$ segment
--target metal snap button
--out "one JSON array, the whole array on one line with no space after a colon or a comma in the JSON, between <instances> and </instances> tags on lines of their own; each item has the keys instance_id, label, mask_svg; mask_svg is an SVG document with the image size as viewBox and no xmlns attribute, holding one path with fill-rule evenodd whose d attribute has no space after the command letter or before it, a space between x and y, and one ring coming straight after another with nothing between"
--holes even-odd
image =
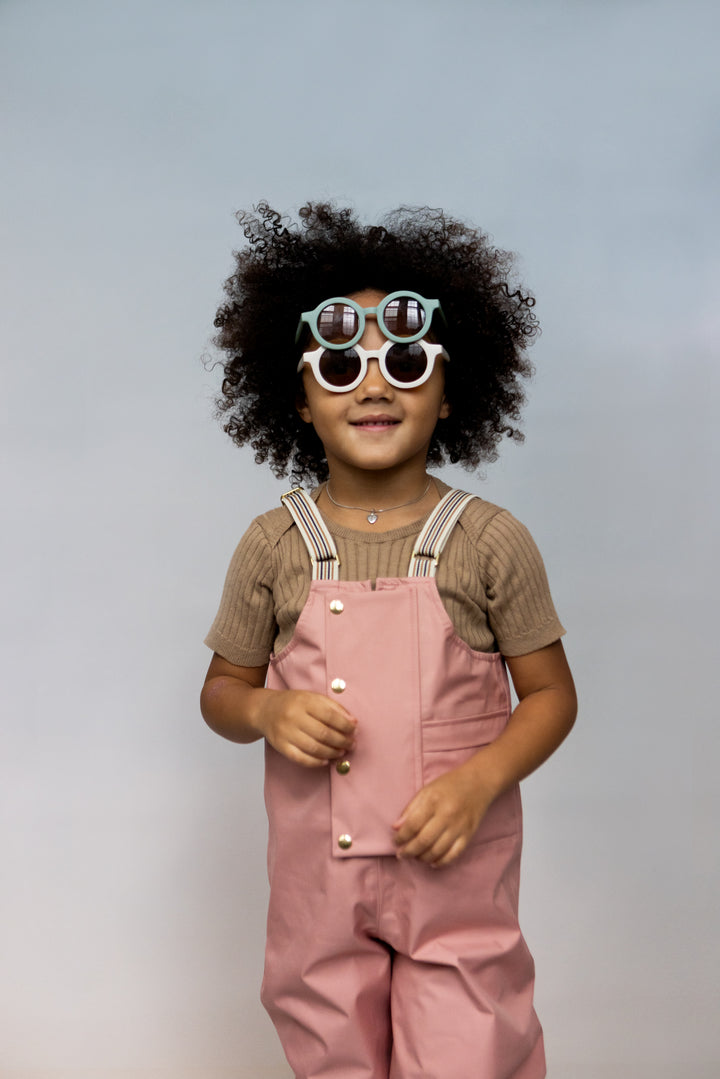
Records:
<instances>
[{"instance_id":1,"label":"metal snap button","mask_svg":"<svg viewBox=\"0 0 720 1079\"><path fill-rule=\"evenodd\" d=\"M337 614L342 613L344 609L344 605L341 599L334 599L329 603L329 608L332 613Z\"/></svg>"},{"instance_id":2,"label":"metal snap button","mask_svg":"<svg viewBox=\"0 0 720 1079\"><path fill-rule=\"evenodd\" d=\"M344 775L348 774L350 770L351 766L350 761L346 760L336 762L336 770L339 774Z\"/></svg>"},{"instance_id":3,"label":"metal snap button","mask_svg":"<svg viewBox=\"0 0 720 1079\"><path fill-rule=\"evenodd\" d=\"M345 850L349 849L352 845L352 837L348 834L343 834L338 837L338 845L341 849Z\"/></svg>"},{"instance_id":4,"label":"metal snap button","mask_svg":"<svg viewBox=\"0 0 720 1079\"><path fill-rule=\"evenodd\" d=\"M342 693L346 688L346 682L341 678L334 678L331 683L331 689L336 693Z\"/></svg>"}]
</instances>

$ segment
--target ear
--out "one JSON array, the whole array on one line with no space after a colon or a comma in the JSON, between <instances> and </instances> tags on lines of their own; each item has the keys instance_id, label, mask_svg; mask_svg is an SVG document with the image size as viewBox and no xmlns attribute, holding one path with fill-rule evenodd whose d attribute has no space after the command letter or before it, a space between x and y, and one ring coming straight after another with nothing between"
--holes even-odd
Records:
<instances>
[{"instance_id":1,"label":"ear","mask_svg":"<svg viewBox=\"0 0 720 1079\"><path fill-rule=\"evenodd\" d=\"M295 401L295 406L298 413L303 421L308 424L312 423L312 418L311 414L304 391L301 385L298 389Z\"/></svg>"},{"instance_id":2,"label":"ear","mask_svg":"<svg viewBox=\"0 0 720 1079\"><path fill-rule=\"evenodd\" d=\"M438 419L444 419L448 418L452 410L452 406L451 405L445 396L443 396L440 407L438 415Z\"/></svg>"}]
</instances>

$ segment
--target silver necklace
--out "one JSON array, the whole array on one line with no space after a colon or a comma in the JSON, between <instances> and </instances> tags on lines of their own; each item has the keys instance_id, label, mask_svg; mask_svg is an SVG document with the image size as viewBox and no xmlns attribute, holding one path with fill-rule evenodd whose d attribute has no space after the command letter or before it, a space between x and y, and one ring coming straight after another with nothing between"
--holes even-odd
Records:
<instances>
[{"instance_id":1,"label":"silver necklace","mask_svg":"<svg viewBox=\"0 0 720 1079\"><path fill-rule=\"evenodd\" d=\"M431 481L429 477L426 487L420 495L404 503L395 506L368 510L364 507L352 506L340 503L333 497L329 488L329 483L326 483L326 492L331 503L337 507L349 510L355 510L364 512L367 516L368 523L372 524L376 523L380 514L412 505L423 499L430 489Z\"/></svg>"}]
</instances>

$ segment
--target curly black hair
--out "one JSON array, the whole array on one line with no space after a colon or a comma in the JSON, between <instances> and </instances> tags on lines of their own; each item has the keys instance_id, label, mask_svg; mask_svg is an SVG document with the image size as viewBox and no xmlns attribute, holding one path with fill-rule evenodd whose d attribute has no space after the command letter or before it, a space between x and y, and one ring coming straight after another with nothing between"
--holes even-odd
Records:
<instances>
[{"instance_id":1,"label":"curly black hair","mask_svg":"<svg viewBox=\"0 0 720 1079\"><path fill-rule=\"evenodd\" d=\"M312 426L301 421L297 411L298 391L296 330L301 312L314 309L323 299L372 288L388 292L406 289L440 300L448 325L432 327L452 358L446 369L445 394L452 407L449 417L438 422L429 450L428 463L458 462L470 470L497 458L497 445L503 435L523 440L516 426L525 397L520 381L533 373L525 351L539 332L532 295L510 283L513 255L493 247L485 234L435 209L401 207L386 216L380 225L362 225L353 211L326 203L308 203L299 210L300 223L288 222L264 201L250 211L236 214L248 244L235 254L236 270L225 283L226 300L217 311L215 345L225 354L224 379L217 405L225 430L238 445L251 443L258 463L267 462L278 477L290 474L296 482L326 479L328 473L323 448Z\"/></svg>"}]
</instances>

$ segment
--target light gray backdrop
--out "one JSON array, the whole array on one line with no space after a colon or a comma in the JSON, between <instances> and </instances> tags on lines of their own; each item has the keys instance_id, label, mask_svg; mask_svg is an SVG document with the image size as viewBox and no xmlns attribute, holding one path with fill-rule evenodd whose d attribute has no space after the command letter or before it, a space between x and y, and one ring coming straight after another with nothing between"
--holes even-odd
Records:
<instances>
[{"instance_id":1,"label":"light gray backdrop","mask_svg":"<svg viewBox=\"0 0 720 1079\"><path fill-rule=\"evenodd\" d=\"M0 1074L3 1079L279 1079L289 1074L258 1000L266 895L260 749L226 744L203 727L196 700L209 656L202 644L234 545L251 517L274 504L283 486L231 445L210 416L215 378L200 364L239 231L231 214L265 196L286 211L318 196L350 201L370 219L400 203L439 205L488 229L499 245L518 250L543 323L523 448L509 445L485 478L448 474L510 509L530 526L544 554L582 698L577 730L556 758L525 784L527 839L522 907L538 970L537 1006L546 1029L551 1079L709 1079L719 1074L716 1011L718 956L716 612L718 339L718 5L712 2L344 0L125 0L5 0L0 6L0 76L3 86L2 315L3 361L2 842L0 901Z\"/></svg>"}]
</instances>

